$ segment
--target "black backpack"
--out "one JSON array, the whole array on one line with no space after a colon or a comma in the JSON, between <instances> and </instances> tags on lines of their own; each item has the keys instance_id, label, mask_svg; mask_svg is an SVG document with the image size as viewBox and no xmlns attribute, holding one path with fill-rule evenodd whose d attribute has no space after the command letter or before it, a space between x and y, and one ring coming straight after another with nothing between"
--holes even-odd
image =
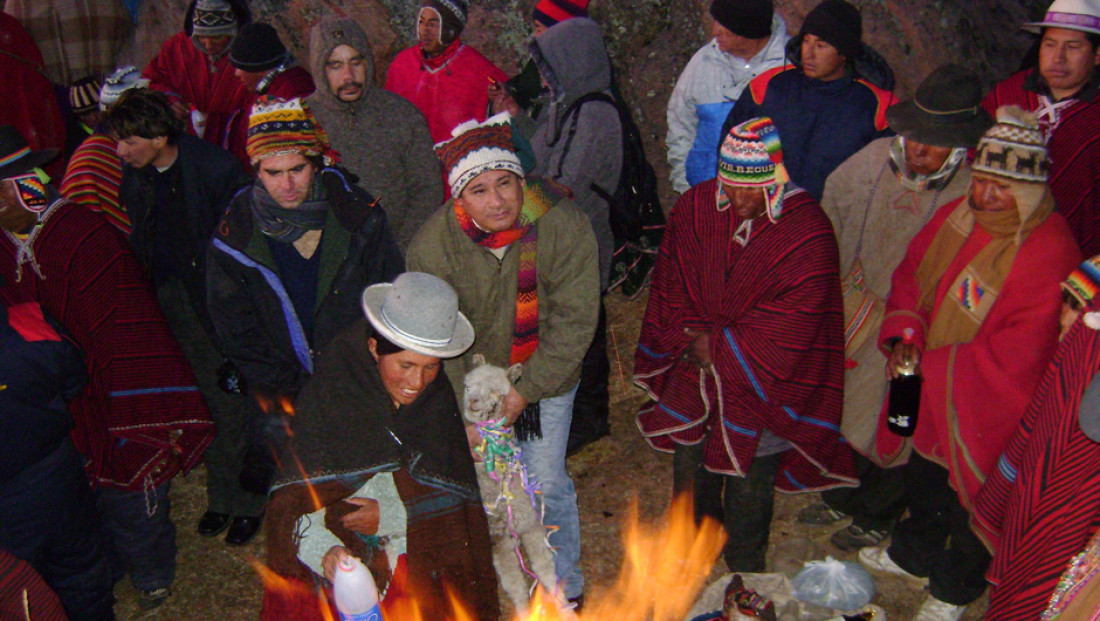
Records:
<instances>
[{"instance_id":1,"label":"black backpack","mask_svg":"<svg viewBox=\"0 0 1100 621\"><path fill-rule=\"evenodd\" d=\"M576 130L578 113L581 106L587 102L600 101L613 105L618 112L622 131L622 167L617 187L611 192L593 183L590 188L609 204L610 223L615 239L615 250L612 260L608 291L620 286L623 294L630 298L635 298L648 283L649 275L655 261L666 223L658 195L656 174L646 158L640 133L628 110L610 95L600 92L593 92L580 97L567 108L558 131L565 127L570 117L574 117L564 147L567 153Z\"/></svg>"}]
</instances>

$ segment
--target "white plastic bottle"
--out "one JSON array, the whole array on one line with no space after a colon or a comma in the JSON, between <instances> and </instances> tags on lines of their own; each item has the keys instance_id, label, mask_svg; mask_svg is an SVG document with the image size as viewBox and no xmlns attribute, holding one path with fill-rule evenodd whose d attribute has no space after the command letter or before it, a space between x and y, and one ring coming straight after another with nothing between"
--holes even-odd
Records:
<instances>
[{"instance_id":1,"label":"white plastic bottle","mask_svg":"<svg viewBox=\"0 0 1100 621\"><path fill-rule=\"evenodd\" d=\"M383 621L379 607L377 588L368 569L356 557L348 556L337 565L333 583L333 588L336 606L343 621Z\"/></svg>"}]
</instances>

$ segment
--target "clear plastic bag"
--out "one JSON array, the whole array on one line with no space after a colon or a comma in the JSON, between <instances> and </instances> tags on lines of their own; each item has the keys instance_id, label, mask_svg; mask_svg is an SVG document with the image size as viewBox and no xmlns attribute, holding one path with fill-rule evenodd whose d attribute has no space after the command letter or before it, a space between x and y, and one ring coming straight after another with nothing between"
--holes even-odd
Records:
<instances>
[{"instance_id":1,"label":"clear plastic bag","mask_svg":"<svg viewBox=\"0 0 1100 621\"><path fill-rule=\"evenodd\" d=\"M859 563L839 561L828 555L825 560L807 562L802 570L792 579L793 596L801 601L843 611L853 611L866 606L874 596L875 590L874 579Z\"/></svg>"}]
</instances>

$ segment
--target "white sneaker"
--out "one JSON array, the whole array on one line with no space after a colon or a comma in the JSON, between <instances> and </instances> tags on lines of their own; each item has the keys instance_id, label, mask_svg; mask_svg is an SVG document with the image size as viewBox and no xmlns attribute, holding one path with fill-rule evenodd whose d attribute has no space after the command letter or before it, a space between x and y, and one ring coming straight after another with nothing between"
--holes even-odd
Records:
<instances>
[{"instance_id":1,"label":"white sneaker","mask_svg":"<svg viewBox=\"0 0 1100 621\"><path fill-rule=\"evenodd\" d=\"M966 609L966 605L958 606L950 604L929 596L923 603L921 607L913 618L913 621L958 621L962 616Z\"/></svg>"},{"instance_id":2,"label":"white sneaker","mask_svg":"<svg viewBox=\"0 0 1100 621\"><path fill-rule=\"evenodd\" d=\"M928 578L919 577L908 572L898 565L890 558L886 547L865 547L860 549L858 556L859 563L871 572L901 577L911 584L920 588L926 588L929 582Z\"/></svg>"}]
</instances>

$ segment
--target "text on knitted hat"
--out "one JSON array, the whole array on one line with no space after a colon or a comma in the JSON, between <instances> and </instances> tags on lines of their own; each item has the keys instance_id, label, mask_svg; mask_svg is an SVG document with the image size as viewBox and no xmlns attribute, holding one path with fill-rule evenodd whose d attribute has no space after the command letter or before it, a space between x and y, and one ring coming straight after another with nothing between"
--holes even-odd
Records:
<instances>
[{"instance_id":1,"label":"text on knitted hat","mask_svg":"<svg viewBox=\"0 0 1100 621\"><path fill-rule=\"evenodd\" d=\"M720 149L718 169L718 176L721 181L730 185L753 187L761 187L785 184L789 180L783 162L783 155L778 131L771 119L767 117L758 117L744 122L731 129Z\"/></svg>"}]
</instances>

